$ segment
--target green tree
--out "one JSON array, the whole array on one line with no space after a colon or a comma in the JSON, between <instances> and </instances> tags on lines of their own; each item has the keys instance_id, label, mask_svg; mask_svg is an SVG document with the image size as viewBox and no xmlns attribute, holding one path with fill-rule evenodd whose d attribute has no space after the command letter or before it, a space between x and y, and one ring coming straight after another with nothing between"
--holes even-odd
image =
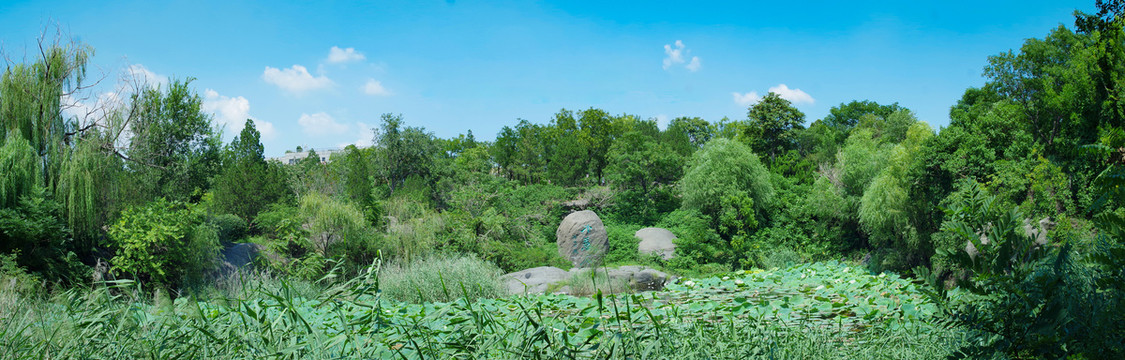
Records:
<instances>
[{"instance_id":1,"label":"green tree","mask_svg":"<svg viewBox=\"0 0 1125 360\"><path fill-rule=\"evenodd\" d=\"M431 133L427 133L424 128L412 127L403 127L403 120L401 115L384 114L382 118L381 130L377 137L378 141L376 146L379 150L382 174L389 186L389 190L392 195L405 184L408 178L415 177L429 182L437 172L436 159L441 149Z\"/></svg>"},{"instance_id":2,"label":"green tree","mask_svg":"<svg viewBox=\"0 0 1125 360\"><path fill-rule=\"evenodd\" d=\"M882 105L870 100L856 101L854 100L848 103L843 103L833 107L829 110L829 114L820 120L824 125L837 130L846 137L854 127L858 126L863 116L868 115L885 118L898 111L905 110L896 103L889 105Z\"/></svg>"},{"instance_id":3,"label":"green tree","mask_svg":"<svg viewBox=\"0 0 1125 360\"><path fill-rule=\"evenodd\" d=\"M239 136L234 139L226 149L221 172L214 178L212 191L214 206L219 212L236 215L249 223L269 204L282 200L291 193L285 180L283 171L277 163L267 163L264 158L264 149L260 141L260 134L256 129L252 120L247 120Z\"/></svg>"},{"instance_id":4,"label":"green tree","mask_svg":"<svg viewBox=\"0 0 1125 360\"><path fill-rule=\"evenodd\" d=\"M547 176L553 183L563 186L573 186L586 176L589 155L585 148L578 128L578 124L571 111L563 109L555 115L552 126L547 129L551 140L549 160L547 164Z\"/></svg>"},{"instance_id":5,"label":"green tree","mask_svg":"<svg viewBox=\"0 0 1125 360\"><path fill-rule=\"evenodd\" d=\"M189 88L191 79L184 81L173 81L166 90L150 86L133 96L130 110L133 115L130 126L133 132L128 152L129 158L135 160L132 169L135 174L136 186L147 199L163 196L175 200L196 200L210 186L209 181L219 169L221 141L213 130L210 117L202 111L202 98Z\"/></svg>"},{"instance_id":6,"label":"green tree","mask_svg":"<svg viewBox=\"0 0 1125 360\"><path fill-rule=\"evenodd\" d=\"M721 225L728 228L727 235L731 235L739 230L748 231L764 216L773 204L774 191L768 171L749 147L739 142L722 138L711 141L689 159L685 168L685 173L679 184L682 194L682 208L689 210L697 210L711 217L715 228ZM751 215L748 210L754 210Z\"/></svg>"},{"instance_id":7,"label":"green tree","mask_svg":"<svg viewBox=\"0 0 1125 360\"><path fill-rule=\"evenodd\" d=\"M771 92L749 108L748 115L748 123L740 136L756 152L767 156L770 162L777 156L795 148L797 139L795 130L803 129L805 114L790 105L792 104L787 100L782 98L778 94Z\"/></svg>"},{"instance_id":8,"label":"green tree","mask_svg":"<svg viewBox=\"0 0 1125 360\"><path fill-rule=\"evenodd\" d=\"M578 124L581 131L582 144L587 152L588 166L588 174L599 184L603 184L603 171L607 164L607 159L609 148L612 144L614 137L613 129L611 125L613 119L605 110L590 108L579 113Z\"/></svg>"},{"instance_id":9,"label":"green tree","mask_svg":"<svg viewBox=\"0 0 1125 360\"><path fill-rule=\"evenodd\" d=\"M670 187L681 177L684 161L682 156L665 143L661 142L652 134L657 134L655 122L646 122L644 126L652 127L647 131L639 129L631 131L615 141L609 152L609 164L605 171L607 181L616 191L616 205L624 217L637 223L651 224L658 220L658 215L675 209L675 201Z\"/></svg>"}]
</instances>

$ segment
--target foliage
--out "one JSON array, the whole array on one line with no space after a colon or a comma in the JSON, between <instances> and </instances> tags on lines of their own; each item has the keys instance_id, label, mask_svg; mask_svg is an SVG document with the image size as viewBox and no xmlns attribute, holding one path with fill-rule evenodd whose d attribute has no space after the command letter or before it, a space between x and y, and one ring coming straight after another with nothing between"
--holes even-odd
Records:
<instances>
[{"instance_id":1,"label":"foliage","mask_svg":"<svg viewBox=\"0 0 1125 360\"><path fill-rule=\"evenodd\" d=\"M1124 349L1114 344L1122 333L1121 316L1111 307L1122 302L1120 291L1102 291L1096 286L1098 274L1079 259L1069 240L1060 246L1039 243L1022 229L1023 214L1017 209L1007 210L977 185L970 185L965 196L948 211L948 218L941 229L955 239L953 248L942 249L938 255L954 259L955 269L965 271L966 279L958 284L968 292L962 296L949 296L954 319L971 330L972 338L958 352L963 356L972 357L991 356L997 353L1018 357L1062 357L1068 354L1085 354L1098 358L1119 356ZM964 250L956 244L967 244Z\"/></svg>"},{"instance_id":2,"label":"foliage","mask_svg":"<svg viewBox=\"0 0 1125 360\"><path fill-rule=\"evenodd\" d=\"M708 264L730 264L735 257L729 242L721 238L711 224L711 219L699 211L690 209L678 209L665 216L657 226L667 229L676 234L676 257L669 261L667 265L670 269L679 271L694 270L700 266ZM719 265L723 268L729 268L729 266Z\"/></svg>"},{"instance_id":3,"label":"foliage","mask_svg":"<svg viewBox=\"0 0 1125 360\"><path fill-rule=\"evenodd\" d=\"M609 164L605 171L607 181L616 192L615 201L615 213L625 221L642 224L652 224L658 219L660 214L666 213L678 206L672 194L672 187L677 179L681 177L684 159L679 154L653 136L637 130L627 133L617 140L609 150ZM655 131L655 124L650 125Z\"/></svg>"},{"instance_id":4,"label":"foliage","mask_svg":"<svg viewBox=\"0 0 1125 360\"><path fill-rule=\"evenodd\" d=\"M213 130L210 117L202 109L202 98L190 88L191 79L173 81L166 90L155 86L148 86L132 97L130 113L135 115L129 126L133 133L127 155L134 161L131 165L135 180L135 188L143 195L142 202L161 196L176 201L197 200L210 185L210 180L219 169L221 140Z\"/></svg>"},{"instance_id":5,"label":"foliage","mask_svg":"<svg viewBox=\"0 0 1125 360\"><path fill-rule=\"evenodd\" d=\"M484 298L497 298L504 294L506 290L500 280L501 270L493 264L473 256L438 255L434 254L418 258L403 264L392 264L381 270L379 285L383 295L389 299L417 304L429 302L450 302L462 299L473 301Z\"/></svg>"},{"instance_id":6,"label":"foliage","mask_svg":"<svg viewBox=\"0 0 1125 360\"><path fill-rule=\"evenodd\" d=\"M27 271L53 283L72 284L81 284L89 271L78 259L74 252L70 231L62 217L61 206L51 198L44 189L35 186L29 194L21 196L17 204L8 208L0 208L0 255L14 255L14 262Z\"/></svg>"},{"instance_id":7,"label":"foliage","mask_svg":"<svg viewBox=\"0 0 1125 360\"><path fill-rule=\"evenodd\" d=\"M748 225L752 223L736 205L751 204L756 216L764 216L765 211L772 206L774 193L768 172L748 146L728 139L719 138L713 140L692 156L686 165L684 177L680 180L679 185L683 195L683 208L698 210L704 214L712 217L713 223L718 224L723 213L733 214L733 219L741 218Z\"/></svg>"},{"instance_id":8,"label":"foliage","mask_svg":"<svg viewBox=\"0 0 1125 360\"><path fill-rule=\"evenodd\" d=\"M754 152L767 157L770 162L777 156L795 148L797 139L797 131L802 130L805 117L803 113L792 106L789 100L784 99L776 93L770 92L757 103L750 107L748 111L748 123L740 136L742 140L750 145Z\"/></svg>"},{"instance_id":9,"label":"foliage","mask_svg":"<svg viewBox=\"0 0 1125 360\"><path fill-rule=\"evenodd\" d=\"M201 211L187 204L161 198L143 206L130 206L109 229L110 245L116 251L110 262L115 274L132 275L137 279L161 287L178 288L185 285L194 285L208 272L217 267L217 258L220 245L216 229L209 224L204 223Z\"/></svg>"},{"instance_id":10,"label":"foliage","mask_svg":"<svg viewBox=\"0 0 1125 360\"><path fill-rule=\"evenodd\" d=\"M252 120L247 120L243 129L239 136L235 138L225 151L221 169L214 179L212 187L214 206L218 212L236 215L246 221L250 221L269 204L285 200L292 194L285 179L284 171L277 162L265 162L263 148L259 140L260 136Z\"/></svg>"},{"instance_id":11,"label":"foliage","mask_svg":"<svg viewBox=\"0 0 1125 360\"><path fill-rule=\"evenodd\" d=\"M37 156L30 142L23 138L19 132L11 132L5 139L4 145L0 149L0 208L15 206L21 197L30 194L40 181L41 175L41 167Z\"/></svg>"},{"instance_id":12,"label":"foliage","mask_svg":"<svg viewBox=\"0 0 1125 360\"><path fill-rule=\"evenodd\" d=\"M240 240L246 236L248 227L248 223L238 216L231 214L222 214L209 217L206 221L214 227L218 238L221 244L228 244L236 242Z\"/></svg>"},{"instance_id":13,"label":"foliage","mask_svg":"<svg viewBox=\"0 0 1125 360\"><path fill-rule=\"evenodd\" d=\"M362 212L352 204L322 195L318 193L311 193L302 197L299 202L299 212L303 222L302 228L307 229L312 250L324 258L336 258L342 256L347 256L369 262L374 253L347 253L350 249L363 248L375 240Z\"/></svg>"},{"instance_id":14,"label":"foliage","mask_svg":"<svg viewBox=\"0 0 1125 360\"><path fill-rule=\"evenodd\" d=\"M934 315L936 309L911 282L893 275L872 276L837 263L795 267L774 272L746 272L673 284L663 293L579 297L550 295L413 304L388 300L378 270L310 294L297 284L258 282L243 296L201 302L182 297L172 302L149 304L138 300L135 287L117 282L114 288L61 294L50 301L20 301L0 323L0 357L15 358L46 356L124 358L149 356L162 358L188 354L211 358L226 358L268 353L279 358L351 357L356 358L485 358L506 359L551 358L645 359L652 358L705 359L811 358L940 358L960 342L960 330L946 328ZM461 290L447 286L451 294Z\"/></svg>"},{"instance_id":15,"label":"foliage","mask_svg":"<svg viewBox=\"0 0 1125 360\"><path fill-rule=\"evenodd\" d=\"M381 119L382 123L377 137L382 171L381 175L389 185L390 196L411 177L415 176L425 180L430 180L437 171L435 163L435 158L439 152L439 147L432 134L419 127L403 127L403 120L401 115L384 114Z\"/></svg>"}]
</instances>

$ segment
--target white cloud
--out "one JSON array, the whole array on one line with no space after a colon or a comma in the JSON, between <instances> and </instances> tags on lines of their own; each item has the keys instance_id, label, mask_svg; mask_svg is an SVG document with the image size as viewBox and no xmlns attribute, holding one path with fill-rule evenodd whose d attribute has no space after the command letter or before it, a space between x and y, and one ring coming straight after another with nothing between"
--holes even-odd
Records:
<instances>
[{"instance_id":1,"label":"white cloud","mask_svg":"<svg viewBox=\"0 0 1125 360\"><path fill-rule=\"evenodd\" d=\"M663 61L663 68L666 70L670 68L673 64L678 64L684 62L682 54L684 49L684 45L681 40L676 40L675 43L676 48L674 50L672 46L668 44L664 45L665 53L667 56Z\"/></svg>"},{"instance_id":2,"label":"white cloud","mask_svg":"<svg viewBox=\"0 0 1125 360\"><path fill-rule=\"evenodd\" d=\"M373 79L369 79L366 83L361 89L364 93L368 95L381 96L388 96L393 94L383 86L380 82Z\"/></svg>"},{"instance_id":3,"label":"white cloud","mask_svg":"<svg viewBox=\"0 0 1125 360\"><path fill-rule=\"evenodd\" d=\"M374 135L372 131L372 126L362 122L357 122L356 124L358 137L354 142L337 144L339 148L343 148L349 145L354 145L360 148L369 147L373 145L373 139Z\"/></svg>"},{"instance_id":4,"label":"white cloud","mask_svg":"<svg viewBox=\"0 0 1125 360\"><path fill-rule=\"evenodd\" d=\"M298 94L308 91L327 88L333 85L333 81L322 75L315 77L310 74L304 66L298 65L294 65L290 68L286 69L278 69L267 66L262 76L263 80L267 82L275 85L282 89Z\"/></svg>"},{"instance_id":5,"label":"white cloud","mask_svg":"<svg viewBox=\"0 0 1125 360\"><path fill-rule=\"evenodd\" d=\"M684 64L686 55L690 53L690 50L685 47L684 43L680 40L675 40L674 45L670 44L663 45L666 56L663 61L663 69L668 70L674 65ZM689 61L684 67L690 71L695 72L701 68L701 59L697 56L692 56Z\"/></svg>"},{"instance_id":6,"label":"white cloud","mask_svg":"<svg viewBox=\"0 0 1125 360\"><path fill-rule=\"evenodd\" d=\"M751 90L750 92L743 94L737 92L733 92L732 94L734 102L742 106L749 106L753 105L757 103L761 100L761 96L759 96L757 92Z\"/></svg>"},{"instance_id":7,"label":"white cloud","mask_svg":"<svg viewBox=\"0 0 1125 360\"><path fill-rule=\"evenodd\" d=\"M343 63L366 60L366 56L359 52L358 52L353 48L342 49L334 45L330 50L327 60L328 63Z\"/></svg>"},{"instance_id":8,"label":"white cloud","mask_svg":"<svg viewBox=\"0 0 1125 360\"><path fill-rule=\"evenodd\" d=\"M346 125L336 122L334 118L326 113L322 112L311 114L302 113L298 121L298 123L306 134L318 136L327 135L339 135L348 131L350 127Z\"/></svg>"},{"instance_id":9,"label":"white cloud","mask_svg":"<svg viewBox=\"0 0 1125 360\"><path fill-rule=\"evenodd\" d=\"M791 89L784 84L779 84L779 85L769 88L769 91L777 94L782 98L790 101L795 104L802 103L812 104L816 101L810 95L799 89Z\"/></svg>"},{"instance_id":10,"label":"white cloud","mask_svg":"<svg viewBox=\"0 0 1125 360\"><path fill-rule=\"evenodd\" d=\"M691 61L690 62L690 63L685 66L689 71L694 72L698 71L701 67L701 62L699 57L697 56L693 56Z\"/></svg>"},{"instance_id":11,"label":"white cloud","mask_svg":"<svg viewBox=\"0 0 1125 360\"><path fill-rule=\"evenodd\" d=\"M165 89L169 83L169 77L154 73L141 64L132 64L126 70L127 82L141 84L146 84L154 86L158 86Z\"/></svg>"},{"instance_id":12,"label":"white cloud","mask_svg":"<svg viewBox=\"0 0 1125 360\"><path fill-rule=\"evenodd\" d=\"M256 129L257 129L261 135L263 140L271 140L275 138L277 133L275 126L270 122L257 119L250 115L250 105L248 100L242 96L232 97L224 96L211 89L206 89L204 93L204 101L202 107L203 111L213 113L217 124L224 126L226 134L238 134L242 129L247 119L253 120Z\"/></svg>"}]
</instances>

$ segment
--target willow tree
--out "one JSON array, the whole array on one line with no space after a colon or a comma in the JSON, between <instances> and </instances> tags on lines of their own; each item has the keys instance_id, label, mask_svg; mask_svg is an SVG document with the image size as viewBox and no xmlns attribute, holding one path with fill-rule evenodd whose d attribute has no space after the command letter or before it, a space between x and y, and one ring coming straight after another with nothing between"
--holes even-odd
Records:
<instances>
[{"instance_id":1,"label":"willow tree","mask_svg":"<svg viewBox=\"0 0 1125 360\"><path fill-rule=\"evenodd\" d=\"M37 184L41 172L39 161L31 144L28 140L24 139L20 132L12 132L7 135L3 144L0 148L0 208L14 207L22 196L29 195Z\"/></svg>"}]
</instances>

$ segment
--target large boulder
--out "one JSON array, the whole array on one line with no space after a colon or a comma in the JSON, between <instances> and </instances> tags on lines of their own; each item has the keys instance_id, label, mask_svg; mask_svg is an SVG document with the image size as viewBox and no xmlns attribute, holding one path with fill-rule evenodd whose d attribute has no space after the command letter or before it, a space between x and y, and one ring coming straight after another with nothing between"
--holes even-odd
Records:
<instances>
[{"instance_id":1,"label":"large boulder","mask_svg":"<svg viewBox=\"0 0 1125 360\"><path fill-rule=\"evenodd\" d=\"M584 210L569 214L561 222L556 232L559 255L572 263L574 267L584 268L599 265L609 248L607 232L600 218L592 211Z\"/></svg>"},{"instance_id":2,"label":"large boulder","mask_svg":"<svg viewBox=\"0 0 1125 360\"><path fill-rule=\"evenodd\" d=\"M569 272L555 267L544 266L518 271L504 275L509 294L515 295L520 294L540 294L546 292L552 284L565 281L573 275Z\"/></svg>"},{"instance_id":3,"label":"large boulder","mask_svg":"<svg viewBox=\"0 0 1125 360\"><path fill-rule=\"evenodd\" d=\"M673 241L676 237L671 231L661 228L650 227L638 230L634 236L640 240L638 247L639 253L643 255L658 254L665 260L671 260L674 256L674 251L676 246Z\"/></svg>"}]
</instances>

